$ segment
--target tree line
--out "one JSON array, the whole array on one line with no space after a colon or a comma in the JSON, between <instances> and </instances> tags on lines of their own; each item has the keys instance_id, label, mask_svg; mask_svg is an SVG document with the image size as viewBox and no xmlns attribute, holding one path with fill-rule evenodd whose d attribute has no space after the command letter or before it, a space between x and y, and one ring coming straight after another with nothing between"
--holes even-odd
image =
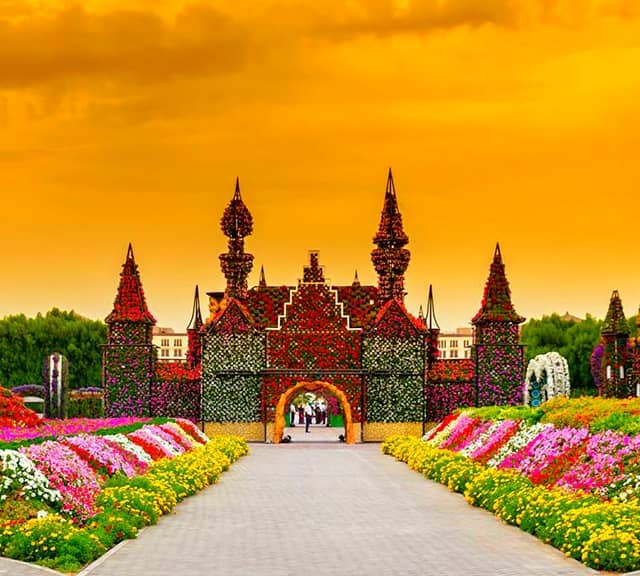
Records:
<instances>
[{"instance_id":1,"label":"tree line","mask_svg":"<svg viewBox=\"0 0 640 576\"><path fill-rule=\"evenodd\" d=\"M69 387L101 386L101 347L106 341L106 325L101 321L87 319L72 311L62 311L55 308L44 314L28 319L24 314L8 316L0 319L0 384L9 388L23 384L38 384L42 382L44 357L54 352L62 353L69 361ZM555 351L564 356L569 364L572 388L594 389L589 363L591 353L599 340L602 321L588 315L583 321L565 320L556 313L537 319L532 319L522 326L521 338L526 347L526 362L539 354ZM636 316L628 319L631 337L636 335Z\"/></svg>"},{"instance_id":2,"label":"tree line","mask_svg":"<svg viewBox=\"0 0 640 576\"><path fill-rule=\"evenodd\" d=\"M23 314L6 316L0 320L0 384L7 388L25 384L42 384L45 357L52 353L59 352L69 360L69 387L73 389L88 386L101 386L101 362L102 346L106 341L106 325L102 322L85 318L73 311L64 311L54 308L45 314L29 318Z\"/></svg>"}]
</instances>

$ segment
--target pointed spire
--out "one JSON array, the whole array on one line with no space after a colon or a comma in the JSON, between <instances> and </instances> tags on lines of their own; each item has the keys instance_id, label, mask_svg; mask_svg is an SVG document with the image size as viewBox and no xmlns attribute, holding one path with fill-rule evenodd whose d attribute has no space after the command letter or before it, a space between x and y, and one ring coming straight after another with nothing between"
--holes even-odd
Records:
<instances>
[{"instance_id":1,"label":"pointed spire","mask_svg":"<svg viewBox=\"0 0 640 576\"><path fill-rule=\"evenodd\" d=\"M621 300L618 290L614 290L611 296L608 310L601 332L602 334L621 335L629 335L629 328L625 317Z\"/></svg>"},{"instance_id":2,"label":"pointed spire","mask_svg":"<svg viewBox=\"0 0 640 576\"><path fill-rule=\"evenodd\" d=\"M392 169L390 166L388 172L388 177L386 189L386 194L390 194L394 196L395 197L396 195L394 182L393 180Z\"/></svg>"},{"instance_id":3,"label":"pointed spire","mask_svg":"<svg viewBox=\"0 0 640 576\"><path fill-rule=\"evenodd\" d=\"M235 191L232 199L224 211L221 221L221 228L226 237L233 239L240 239L250 235L253 229L253 222L251 214L241 198L239 182L239 178L236 178Z\"/></svg>"},{"instance_id":4,"label":"pointed spire","mask_svg":"<svg viewBox=\"0 0 640 576\"><path fill-rule=\"evenodd\" d=\"M496 246L494 254L494 261L497 261L502 262L502 257L499 242L496 242Z\"/></svg>"},{"instance_id":5,"label":"pointed spire","mask_svg":"<svg viewBox=\"0 0 640 576\"><path fill-rule=\"evenodd\" d=\"M359 280L359 278L357 268L355 271L354 278L352 284L352 286L357 287L355 286L360 286L361 284Z\"/></svg>"},{"instance_id":6,"label":"pointed spire","mask_svg":"<svg viewBox=\"0 0 640 576\"><path fill-rule=\"evenodd\" d=\"M228 245L228 252L220 256L221 267L227 281L225 296L229 298L237 298L244 299L247 295L247 278L253 266L253 255L244 252L244 238L250 235L253 229L253 223L252 216L242 200L240 193L239 179L236 178L235 192L233 198L225 209L221 221L221 228L224 234L229 238Z\"/></svg>"},{"instance_id":7,"label":"pointed spire","mask_svg":"<svg viewBox=\"0 0 640 576\"><path fill-rule=\"evenodd\" d=\"M391 169L389 169L384 202L378 230L372 241L377 246L371 253L373 263L378 276L378 298L381 305L393 298L398 299L402 304L404 300L404 276L410 260L410 252L403 247L410 241L403 228L402 218L398 206L395 186Z\"/></svg>"},{"instance_id":8,"label":"pointed spire","mask_svg":"<svg viewBox=\"0 0 640 576\"><path fill-rule=\"evenodd\" d=\"M418 317L423 323L425 319L423 308L423 306L421 305L419 305Z\"/></svg>"},{"instance_id":9,"label":"pointed spire","mask_svg":"<svg viewBox=\"0 0 640 576\"><path fill-rule=\"evenodd\" d=\"M258 284L259 289L266 289L267 287L266 279L265 277L264 266L261 266L259 281L259 286Z\"/></svg>"},{"instance_id":10,"label":"pointed spire","mask_svg":"<svg viewBox=\"0 0 640 576\"><path fill-rule=\"evenodd\" d=\"M132 244L129 243L125 262L122 267L122 271L120 277L120 281L112 312L105 318L107 323L128 321L155 324L156 320L148 310L140 277L137 264L135 262Z\"/></svg>"},{"instance_id":11,"label":"pointed spire","mask_svg":"<svg viewBox=\"0 0 640 576\"><path fill-rule=\"evenodd\" d=\"M525 319L516 313L512 303L509 285L505 272L505 267L503 262L499 244L496 244L493 261L490 267L490 272L489 277L485 286L481 308L472 320L472 324L475 324L488 321L521 323Z\"/></svg>"},{"instance_id":12,"label":"pointed spire","mask_svg":"<svg viewBox=\"0 0 640 576\"><path fill-rule=\"evenodd\" d=\"M436 318L435 311L435 307L434 303L432 286L430 283L429 288L427 307L426 322L428 330L440 330L440 328Z\"/></svg>"},{"instance_id":13,"label":"pointed spire","mask_svg":"<svg viewBox=\"0 0 640 576\"><path fill-rule=\"evenodd\" d=\"M191 318L188 325L187 330L199 330L203 323L201 312L199 296L199 288L197 284L195 288L193 307Z\"/></svg>"},{"instance_id":14,"label":"pointed spire","mask_svg":"<svg viewBox=\"0 0 640 576\"><path fill-rule=\"evenodd\" d=\"M373 241L377 245L382 248L387 246L396 247L402 247L408 243L408 238L403 229L402 217L398 208L396 190L391 169L390 167L386 186L385 197L378 231Z\"/></svg>"}]
</instances>

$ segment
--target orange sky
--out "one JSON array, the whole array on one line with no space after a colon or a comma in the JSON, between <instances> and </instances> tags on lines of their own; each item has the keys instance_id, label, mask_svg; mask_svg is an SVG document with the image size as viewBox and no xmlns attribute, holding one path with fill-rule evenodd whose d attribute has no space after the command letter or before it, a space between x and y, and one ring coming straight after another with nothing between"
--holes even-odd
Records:
<instances>
[{"instance_id":1,"label":"orange sky","mask_svg":"<svg viewBox=\"0 0 640 576\"><path fill-rule=\"evenodd\" d=\"M479 306L496 239L500 241L517 312L530 318L555 311L604 316L611 290L619 288L628 316L640 305L640 268L635 217L640 207L640 2L633 0L293 0L170 2L153 0L0 0L0 190L2 194L0 314L43 312L54 306L102 319L110 311L128 241L133 242L149 305L160 324L180 329L189 320L194 283L204 291L224 289L217 255L227 248L218 223L239 174L243 197L254 217L254 232L245 245L255 256L252 286L263 263L269 284L295 284L310 249L318 249L328 277L337 284L350 282L356 267L363 282L376 282L369 256L382 205L387 168L392 165L412 257L406 279L408 308L414 312L425 301L428 283L434 283L438 320L445 329L467 324Z\"/></svg>"}]
</instances>

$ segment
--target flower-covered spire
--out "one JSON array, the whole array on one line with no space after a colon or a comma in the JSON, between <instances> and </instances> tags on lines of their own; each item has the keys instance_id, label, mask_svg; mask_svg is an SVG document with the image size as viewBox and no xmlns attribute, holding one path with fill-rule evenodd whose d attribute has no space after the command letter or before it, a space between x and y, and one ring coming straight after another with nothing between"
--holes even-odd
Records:
<instances>
[{"instance_id":1,"label":"flower-covered spire","mask_svg":"<svg viewBox=\"0 0 640 576\"><path fill-rule=\"evenodd\" d=\"M132 245L129 243L125 262L122 267L122 271L120 277L120 281L112 312L108 315L105 321L109 324L116 322L142 322L154 325L157 321L148 310L140 277L137 264L135 262Z\"/></svg>"},{"instance_id":2,"label":"flower-covered spire","mask_svg":"<svg viewBox=\"0 0 640 576\"><path fill-rule=\"evenodd\" d=\"M403 229L402 218L398 206L395 186L391 169L389 170L384 202L378 231L373 240L377 247L372 252L372 261L378 275L379 295L379 303L381 304L393 298L397 299L402 303L404 299L404 274L408 266L410 258L410 252L403 247L408 243L408 238Z\"/></svg>"},{"instance_id":3,"label":"flower-covered spire","mask_svg":"<svg viewBox=\"0 0 640 576\"><path fill-rule=\"evenodd\" d=\"M227 253L220 255L221 267L227 281L225 297L243 299L247 298L247 278L253 266L253 255L244 252L244 238L252 233L253 227L252 216L242 200L240 193L239 180L236 179L235 193L231 201L225 210L221 220L221 228L223 232L229 239Z\"/></svg>"},{"instance_id":4,"label":"flower-covered spire","mask_svg":"<svg viewBox=\"0 0 640 576\"><path fill-rule=\"evenodd\" d=\"M378 231L373 240L375 244L382 248L387 247L402 247L408 243L408 238L403 229L402 217L398 207L396 192L391 168L389 168L388 176L383 207L380 221Z\"/></svg>"},{"instance_id":5,"label":"flower-covered spire","mask_svg":"<svg viewBox=\"0 0 640 576\"><path fill-rule=\"evenodd\" d=\"M601 332L602 334L623 335L628 335L630 331L625 317L620 296L617 290L614 290L611 296L608 310Z\"/></svg>"},{"instance_id":6,"label":"flower-covered spire","mask_svg":"<svg viewBox=\"0 0 640 576\"><path fill-rule=\"evenodd\" d=\"M221 228L223 232L228 238L233 239L243 238L250 235L253 229L253 219L248 209L241 198L239 182L239 178L236 178L235 190L234 195L231 201L224 211L221 221Z\"/></svg>"},{"instance_id":7,"label":"flower-covered spire","mask_svg":"<svg viewBox=\"0 0 640 576\"><path fill-rule=\"evenodd\" d=\"M497 243L492 264L491 264L489 277L485 286L481 308L471 321L474 325L485 322L506 322L521 323L525 319L517 314L512 304L509 284L505 273L505 269L501 254L499 243Z\"/></svg>"}]
</instances>

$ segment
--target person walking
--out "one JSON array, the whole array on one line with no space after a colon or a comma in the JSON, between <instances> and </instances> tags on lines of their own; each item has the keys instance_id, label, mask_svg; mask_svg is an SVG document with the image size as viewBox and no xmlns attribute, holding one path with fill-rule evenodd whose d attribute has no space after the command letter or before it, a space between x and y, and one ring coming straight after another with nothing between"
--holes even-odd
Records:
<instances>
[{"instance_id":1,"label":"person walking","mask_svg":"<svg viewBox=\"0 0 640 576\"><path fill-rule=\"evenodd\" d=\"M290 409L290 425L291 427L295 427L296 408L294 404L291 404Z\"/></svg>"},{"instance_id":2,"label":"person walking","mask_svg":"<svg viewBox=\"0 0 640 576\"><path fill-rule=\"evenodd\" d=\"M306 404L304 411L305 415L305 432L308 433L310 432L309 427L312 422L313 410L310 404Z\"/></svg>"}]
</instances>

